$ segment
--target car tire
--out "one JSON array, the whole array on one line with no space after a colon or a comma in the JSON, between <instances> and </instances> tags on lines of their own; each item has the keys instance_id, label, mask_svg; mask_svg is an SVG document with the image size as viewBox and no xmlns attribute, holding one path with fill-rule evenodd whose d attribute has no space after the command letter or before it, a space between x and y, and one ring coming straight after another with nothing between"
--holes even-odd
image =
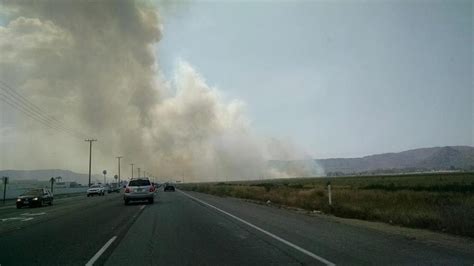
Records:
<instances>
[{"instance_id":1,"label":"car tire","mask_svg":"<svg viewBox=\"0 0 474 266\"><path fill-rule=\"evenodd\" d=\"M154 202L154 199L152 198L150 199L148 199L148 203L151 204L155 203Z\"/></svg>"},{"instance_id":2,"label":"car tire","mask_svg":"<svg viewBox=\"0 0 474 266\"><path fill-rule=\"evenodd\" d=\"M16 205L17 209L21 209L23 207L20 205Z\"/></svg>"},{"instance_id":3,"label":"car tire","mask_svg":"<svg viewBox=\"0 0 474 266\"><path fill-rule=\"evenodd\" d=\"M50 206L54 205L53 204L53 201L52 200L47 204Z\"/></svg>"},{"instance_id":4,"label":"car tire","mask_svg":"<svg viewBox=\"0 0 474 266\"><path fill-rule=\"evenodd\" d=\"M129 204L129 200L127 199L125 199L124 202L125 205L128 205Z\"/></svg>"}]
</instances>

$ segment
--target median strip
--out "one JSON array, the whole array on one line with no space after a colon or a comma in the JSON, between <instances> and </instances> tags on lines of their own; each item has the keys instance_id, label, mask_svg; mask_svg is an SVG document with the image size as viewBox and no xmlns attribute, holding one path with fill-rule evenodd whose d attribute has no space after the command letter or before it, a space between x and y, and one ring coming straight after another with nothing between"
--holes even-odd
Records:
<instances>
[{"instance_id":1,"label":"median strip","mask_svg":"<svg viewBox=\"0 0 474 266\"><path fill-rule=\"evenodd\" d=\"M202 204L218 211L245 224L271 237L276 240L280 241L280 242L297 250L298 251L307 255L327 265L335 265L335 264L313 253L286 240L267 231L253 224L234 215L218 208L212 205L194 197L180 190L177 190L186 196Z\"/></svg>"}]
</instances>

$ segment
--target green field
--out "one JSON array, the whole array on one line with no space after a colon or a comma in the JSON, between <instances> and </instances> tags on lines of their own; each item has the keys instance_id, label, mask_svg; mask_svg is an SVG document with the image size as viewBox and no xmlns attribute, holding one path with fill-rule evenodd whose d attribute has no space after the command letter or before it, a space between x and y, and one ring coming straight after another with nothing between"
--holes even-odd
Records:
<instances>
[{"instance_id":1,"label":"green field","mask_svg":"<svg viewBox=\"0 0 474 266\"><path fill-rule=\"evenodd\" d=\"M428 229L466 236L474 237L474 173L444 173L442 174L423 174L380 176L337 177L325 178L303 178L217 183L181 184L180 189L201 192L221 196L237 197L265 202L270 201L275 204L301 208L310 211L315 210L341 217L378 221L409 227ZM328 205L328 196L327 185L331 181L332 193L332 205Z\"/></svg>"}]
</instances>

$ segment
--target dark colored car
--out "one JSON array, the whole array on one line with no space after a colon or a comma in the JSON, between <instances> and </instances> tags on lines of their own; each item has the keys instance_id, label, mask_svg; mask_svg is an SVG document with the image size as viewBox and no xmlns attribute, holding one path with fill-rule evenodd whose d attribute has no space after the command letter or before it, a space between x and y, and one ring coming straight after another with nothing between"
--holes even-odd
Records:
<instances>
[{"instance_id":1,"label":"dark colored car","mask_svg":"<svg viewBox=\"0 0 474 266\"><path fill-rule=\"evenodd\" d=\"M110 193L117 192L115 193L120 193L120 187L116 184L111 184L107 186L107 192Z\"/></svg>"},{"instance_id":2,"label":"dark colored car","mask_svg":"<svg viewBox=\"0 0 474 266\"><path fill-rule=\"evenodd\" d=\"M175 189L174 185L168 184L167 183L164 187L164 191L170 191L174 192L175 190Z\"/></svg>"},{"instance_id":3,"label":"dark colored car","mask_svg":"<svg viewBox=\"0 0 474 266\"><path fill-rule=\"evenodd\" d=\"M16 205L17 208L20 208L24 206L37 207L42 206L46 204L51 205L53 204L53 199L54 199L53 195L49 190L44 188L39 188L41 189L32 189L21 195L17 198Z\"/></svg>"}]
</instances>

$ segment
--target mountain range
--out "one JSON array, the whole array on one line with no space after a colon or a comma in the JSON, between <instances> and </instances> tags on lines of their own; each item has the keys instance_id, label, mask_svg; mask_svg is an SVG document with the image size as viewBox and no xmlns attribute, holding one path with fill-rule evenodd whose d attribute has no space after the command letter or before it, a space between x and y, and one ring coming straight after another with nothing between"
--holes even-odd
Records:
<instances>
[{"instance_id":1,"label":"mountain range","mask_svg":"<svg viewBox=\"0 0 474 266\"><path fill-rule=\"evenodd\" d=\"M336 158L290 161L276 160L272 160L267 163L269 167L284 173L288 173L292 176L321 176L325 175L332 176L354 174L400 173L409 172L453 170L474 171L474 147L468 146L447 146L443 147L438 147L414 149L396 153L388 153L373 155L357 158ZM68 170L54 169L47 169L45 170L0 170L0 176L7 176L17 181L28 180L33 180L46 181L53 177L61 176L63 181L73 181L83 184L87 184L88 180L88 174L76 173ZM102 180L104 176L92 175L93 182Z\"/></svg>"},{"instance_id":2,"label":"mountain range","mask_svg":"<svg viewBox=\"0 0 474 266\"><path fill-rule=\"evenodd\" d=\"M474 171L474 147L468 146L446 146L444 147L438 147L414 149L396 153L388 153L372 155L358 158L340 158L320 159L296 161L280 161L274 160L269 162L270 166L280 171L284 171L304 164L306 169L313 170L309 174L319 175L321 171L320 169L324 170L325 175L338 175L364 173L394 173L407 172L428 171L457 170Z\"/></svg>"},{"instance_id":3,"label":"mountain range","mask_svg":"<svg viewBox=\"0 0 474 266\"><path fill-rule=\"evenodd\" d=\"M45 169L43 170L0 170L0 176L5 176L9 177L12 182L31 180L44 181L48 181L52 177L61 177L61 181L73 181L82 184L88 184L88 174L76 173L68 170L54 169ZM92 182L96 182L96 180L103 181L103 176L96 175L92 175L91 178Z\"/></svg>"}]
</instances>

